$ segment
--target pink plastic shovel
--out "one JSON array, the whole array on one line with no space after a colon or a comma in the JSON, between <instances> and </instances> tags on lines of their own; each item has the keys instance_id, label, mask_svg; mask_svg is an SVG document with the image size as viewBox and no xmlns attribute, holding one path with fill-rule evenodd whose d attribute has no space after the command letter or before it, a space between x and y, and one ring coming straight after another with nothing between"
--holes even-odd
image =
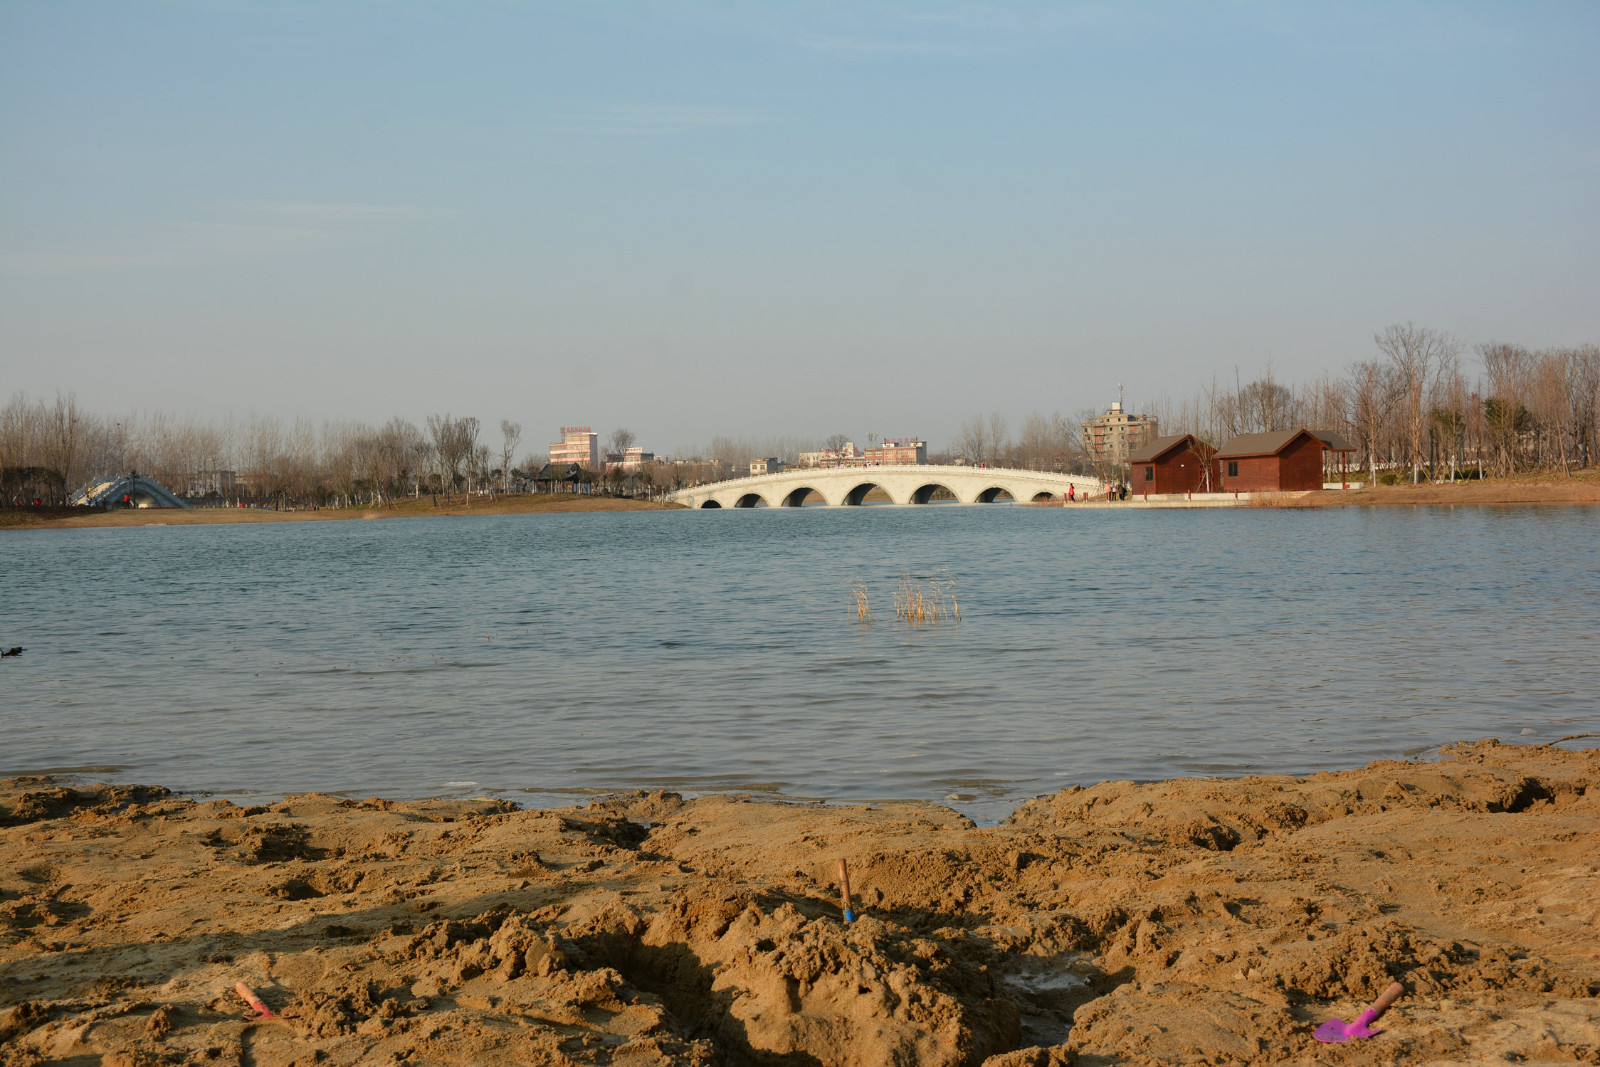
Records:
<instances>
[{"instance_id":1,"label":"pink plastic shovel","mask_svg":"<svg viewBox=\"0 0 1600 1067\"><path fill-rule=\"evenodd\" d=\"M273 1019L286 1019L295 1017L293 1013L273 1013L262 999L245 983L241 981L235 985L235 991L254 1010L255 1014L246 1016L247 1020L254 1021Z\"/></svg>"},{"instance_id":2,"label":"pink plastic shovel","mask_svg":"<svg viewBox=\"0 0 1600 1067\"><path fill-rule=\"evenodd\" d=\"M1370 1024L1376 1021L1404 992L1403 986L1397 982L1390 985L1376 1001L1353 1022L1348 1024L1338 1018L1331 1019L1319 1026L1314 1035L1318 1041L1326 1043L1340 1043L1374 1036L1382 1031L1371 1029Z\"/></svg>"}]
</instances>

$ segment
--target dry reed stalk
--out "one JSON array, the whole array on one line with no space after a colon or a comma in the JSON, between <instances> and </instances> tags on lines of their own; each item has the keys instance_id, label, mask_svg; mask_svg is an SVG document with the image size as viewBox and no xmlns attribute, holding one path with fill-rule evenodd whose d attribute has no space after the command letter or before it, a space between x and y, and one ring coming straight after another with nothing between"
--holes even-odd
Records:
<instances>
[{"instance_id":1,"label":"dry reed stalk","mask_svg":"<svg viewBox=\"0 0 1600 1067\"><path fill-rule=\"evenodd\" d=\"M902 572L894 597L895 617L917 625L949 621L960 622L959 606L954 594L954 581L941 569L928 578L928 590L924 589L921 579Z\"/></svg>"},{"instance_id":2,"label":"dry reed stalk","mask_svg":"<svg viewBox=\"0 0 1600 1067\"><path fill-rule=\"evenodd\" d=\"M862 622L873 622L874 616L871 611L867 587L861 579L857 578L851 582L851 592L854 598L858 615L858 620Z\"/></svg>"}]
</instances>

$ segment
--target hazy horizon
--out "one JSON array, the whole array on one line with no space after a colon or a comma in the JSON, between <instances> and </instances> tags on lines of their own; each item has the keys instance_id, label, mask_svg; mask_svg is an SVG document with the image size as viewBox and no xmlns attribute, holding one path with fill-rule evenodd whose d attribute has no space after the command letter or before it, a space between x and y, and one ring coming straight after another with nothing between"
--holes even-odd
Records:
<instances>
[{"instance_id":1,"label":"hazy horizon","mask_svg":"<svg viewBox=\"0 0 1600 1067\"><path fill-rule=\"evenodd\" d=\"M1211 5L884 4L860 11L844 5L661 4L632 8L526 3L468 5L157 2L104 5L13 1L0 7L0 394L75 392L84 409L381 420L443 412L522 422L525 446L554 440L561 425L626 426L658 453L729 437L919 436L942 448L971 414L1103 409L1123 382L1129 403L1185 394L1216 375L1306 380L1376 355L1372 334L1407 319L1473 341L1559 346L1600 342L1600 75L1593 66L1600 12L1593 4Z\"/></svg>"}]
</instances>

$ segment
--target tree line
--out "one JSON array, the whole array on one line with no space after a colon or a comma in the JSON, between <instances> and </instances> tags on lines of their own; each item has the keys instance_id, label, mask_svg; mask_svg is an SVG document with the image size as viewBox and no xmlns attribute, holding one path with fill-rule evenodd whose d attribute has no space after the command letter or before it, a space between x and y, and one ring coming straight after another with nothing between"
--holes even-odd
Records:
<instances>
[{"instance_id":1,"label":"tree line","mask_svg":"<svg viewBox=\"0 0 1600 1067\"><path fill-rule=\"evenodd\" d=\"M1338 431L1356 447L1356 462L1374 481L1452 478L1465 473L1506 476L1533 470L1567 471L1596 463L1600 431L1600 345L1535 349L1504 342L1476 344L1477 374L1468 373L1465 345L1445 332L1409 324L1391 326L1374 336L1375 355L1352 363L1340 376L1329 375L1294 388L1275 381L1270 371L1250 383L1210 384L1175 402L1166 399L1152 406L1164 433L1192 433L1208 444L1219 445L1240 434L1306 427Z\"/></svg>"},{"instance_id":2,"label":"tree line","mask_svg":"<svg viewBox=\"0 0 1600 1067\"><path fill-rule=\"evenodd\" d=\"M317 423L303 417L287 422L274 416L253 415L245 419L183 419L161 412L112 417L82 411L71 393L49 401L18 394L0 410L0 469L9 474L2 492L11 506L36 500L61 505L77 487L132 470L147 475L180 496L232 503L379 504L398 497L432 493L450 495L507 486L512 472L511 460L521 436L519 424L502 420L500 450L491 449L476 418L431 415L422 427L399 417L380 425L334 420Z\"/></svg>"},{"instance_id":3,"label":"tree line","mask_svg":"<svg viewBox=\"0 0 1600 1067\"><path fill-rule=\"evenodd\" d=\"M542 450L518 455L523 436L520 422L500 419L497 436L473 416L429 415L420 426L399 416L382 423L262 416L184 419L162 412L109 416L84 411L70 392L49 400L18 393L0 411L0 506L63 505L79 487L132 471L149 476L179 496L203 502L251 505L381 506L404 497L457 495L529 489L548 458ZM634 470L581 471L575 488L643 496L727 475L735 443L719 438L714 449L724 461L696 458ZM609 436L608 447L620 453L635 441L631 431L620 427Z\"/></svg>"},{"instance_id":4,"label":"tree line","mask_svg":"<svg viewBox=\"0 0 1600 1067\"><path fill-rule=\"evenodd\" d=\"M1498 342L1475 345L1478 373L1468 374L1465 345L1445 332L1409 323L1390 327L1375 335L1372 357L1354 362L1343 372L1296 385L1278 382L1269 366L1262 375L1246 382L1236 372L1230 384L1217 379L1177 399L1165 395L1140 407L1139 413L1156 416L1161 435L1191 434L1209 446L1220 447L1240 435L1305 428L1338 432L1357 448L1354 462L1374 480L1449 478L1468 473L1505 476L1532 470L1566 470L1596 464L1600 450L1600 345L1539 349ZM999 413L973 416L960 426L949 451L932 459L1116 477L1122 473L1084 449L1081 425L1102 412L1086 408L1072 415L1030 413L1014 438L1007 419Z\"/></svg>"},{"instance_id":5,"label":"tree line","mask_svg":"<svg viewBox=\"0 0 1600 1067\"><path fill-rule=\"evenodd\" d=\"M261 416L185 419L161 412L108 416L82 411L71 393L49 400L16 394L0 411L0 502L62 504L79 485L132 470L149 475L180 496L224 502L380 505L403 496L445 495L527 488L545 460L543 452L519 456L521 424L501 419L497 438L474 417L433 414L420 426L398 416L383 423ZM1282 384L1269 369L1251 381L1213 382L1177 399L1164 396L1143 407L1165 434L1191 433L1213 447L1242 434L1306 427L1340 432L1358 447L1358 463L1374 479L1453 477L1468 470L1505 476L1534 469L1563 470L1595 464L1600 440L1600 345L1535 350L1502 341L1475 345L1476 373L1468 373L1465 345L1445 332L1408 323L1376 333L1371 357L1301 385ZM977 415L963 423L946 450L929 455L932 461L1115 475L1084 450L1080 426L1100 412L1087 408L1072 415L1032 413L1024 418L1015 437L1003 414ZM583 473L584 488L647 495L740 474L751 459L775 456L793 464L799 452L842 445L844 434L826 439L719 437L675 462ZM635 438L621 427L608 438L608 450L623 452Z\"/></svg>"}]
</instances>

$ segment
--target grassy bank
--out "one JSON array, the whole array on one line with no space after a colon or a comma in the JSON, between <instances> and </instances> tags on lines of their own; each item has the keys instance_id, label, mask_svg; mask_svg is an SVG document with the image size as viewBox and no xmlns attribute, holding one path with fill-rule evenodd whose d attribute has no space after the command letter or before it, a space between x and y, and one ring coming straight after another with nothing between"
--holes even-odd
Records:
<instances>
[{"instance_id":1,"label":"grassy bank","mask_svg":"<svg viewBox=\"0 0 1600 1067\"><path fill-rule=\"evenodd\" d=\"M459 496L447 504L441 499L405 499L374 508L355 507L283 510L223 508L114 510L101 512L70 509L36 510L0 510L0 529L76 528L163 525L188 525L379 519L448 515L474 515L677 510L682 506L634 499L568 494L516 495L495 498L473 497L469 503Z\"/></svg>"}]
</instances>

